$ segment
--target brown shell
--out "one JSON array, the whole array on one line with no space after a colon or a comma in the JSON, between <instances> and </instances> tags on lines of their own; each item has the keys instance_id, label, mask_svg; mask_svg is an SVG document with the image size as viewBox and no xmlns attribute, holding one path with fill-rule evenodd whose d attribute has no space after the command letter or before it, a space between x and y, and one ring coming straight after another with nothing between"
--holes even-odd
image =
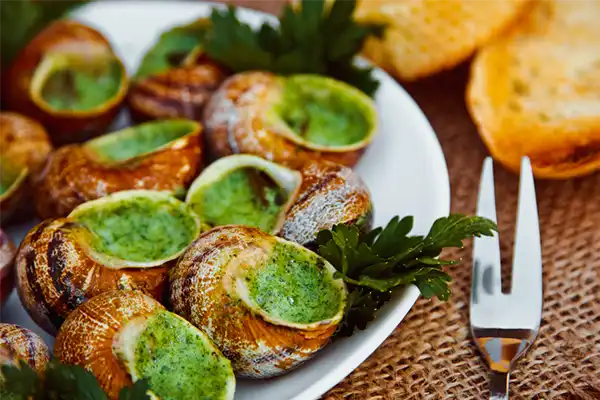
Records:
<instances>
[{"instance_id":1,"label":"brown shell","mask_svg":"<svg viewBox=\"0 0 600 400\"><path fill-rule=\"evenodd\" d=\"M0 153L15 165L21 166L25 166L29 169L30 177L35 176L43 167L49 155L53 150L52 145L44 127L36 121L23 115L12 112L0 112Z\"/></svg>"},{"instance_id":2,"label":"brown shell","mask_svg":"<svg viewBox=\"0 0 600 400\"><path fill-rule=\"evenodd\" d=\"M30 86L33 75L37 67L43 58L48 52L69 46L78 46L83 50L90 46L104 46L112 52L110 45L106 38L97 31L78 22L67 20L60 20L53 23L39 33L16 57L3 77L3 100L8 108L29 116L39 121L47 128L54 143L62 144L85 140L104 132L117 114L127 92L126 78L118 95L101 110L90 113L80 113L56 112L41 109L33 100L30 95Z\"/></svg>"},{"instance_id":3,"label":"brown shell","mask_svg":"<svg viewBox=\"0 0 600 400\"><path fill-rule=\"evenodd\" d=\"M370 193L360 177L348 167L325 161L314 161L306 164L300 171L302 175L302 184L296 200L287 213L282 227L279 232L279 236L303 245L308 245L315 240L318 232L324 229L331 229L334 225L343 223L350 224L355 224L362 229L369 230L372 224L372 214L373 208Z\"/></svg>"},{"instance_id":4,"label":"brown shell","mask_svg":"<svg viewBox=\"0 0 600 400\"><path fill-rule=\"evenodd\" d=\"M167 278L168 265L141 269L135 268L111 269L91 259L80 243L78 236L83 228L72 220L62 218L55 220L46 220L32 229L23 240L18 250L15 262L17 274L17 288L22 304L34 321L49 333L55 335L65 318L81 303L103 292L120 289L140 290L157 299L162 299Z\"/></svg>"},{"instance_id":5,"label":"brown shell","mask_svg":"<svg viewBox=\"0 0 600 400\"><path fill-rule=\"evenodd\" d=\"M256 228L229 225L212 229L204 234L182 255L177 264L170 272L170 298L174 311L204 331L231 362L237 376L262 378L279 375L299 365L328 343L336 328L335 324L324 325L311 330L295 329L270 323L253 313L237 299L232 298L223 286L226 267L242 251L253 250L264 251L273 245L274 237Z\"/></svg>"},{"instance_id":6,"label":"brown shell","mask_svg":"<svg viewBox=\"0 0 600 400\"><path fill-rule=\"evenodd\" d=\"M33 185L52 150L52 146L45 130L39 123L23 115L11 112L0 112L0 154L3 160L7 160L13 165L19 168L28 168L28 179L22 182L23 187L18 189L17 193L2 201L2 220L6 221L13 213L22 218L29 217L33 211L31 195Z\"/></svg>"},{"instance_id":7,"label":"brown shell","mask_svg":"<svg viewBox=\"0 0 600 400\"><path fill-rule=\"evenodd\" d=\"M10 237L0 228L0 306L4 305L4 304L14 287L14 259L16 251L16 247Z\"/></svg>"},{"instance_id":8,"label":"brown shell","mask_svg":"<svg viewBox=\"0 0 600 400\"><path fill-rule=\"evenodd\" d=\"M273 131L266 128L260 112L261 107L268 102L267 98L271 89L276 83L276 76L266 72L248 72L235 75L226 80L214 94L205 109L205 116L204 120L206 128L207 142L212 156L217 158L233 154L253 154L297 170L307 161L324 159L348 166L354 166L364 152L364 148L346 152L336 152L318 151L303 147L280 135Z\"/></svg>"},{"instance_id":9,"label":"brown shell","mask_svg":"<svg viewBox=\"0 0 600 400\"><path fill-rule=\"evenodd\" d=\"M68 215L75 207L85 202L106 196L111 193L133 189L142 189L174 192L188 187L199 172L202 166L202 141L200 124L196 132L177 139L157 151L119 163L105 164L100 162L82 145L75 144L63 147L52 154L35 189L35 202L37 213L41 218L60 217Z\"/></svg>"},{"instance_id":10,"label":"brown shell","mask_svg":"<svg viewBox=\"0 0 600 400\"><path fill-rule=\"evenodd\" d=\"M202 122L204 108L213 93L228 76L227 72L220 66L206 57L200 56L192 64L170 69L162 73L150 76L132 84L127 99L132 118L138 122L155 119L176 118L186 118Z\"/></svg>"},{"instance_id":11,"label":"brown shell","mask_svg":"<svg viewBox=\"0 0 600 400\"><path fill-rule=\"evenodd\" d=\"M34 370L39 373L43 372L49 360L50 356L48 348L40 336L27 329L13 324L0 323L0 365L7 365L5 364L17 365L20 360L24 361Z\"/></svg>"},{"instance_id":12,"label":"brown shell","mask_svg":"<svg viewBox=\"0 0 600 400\"><path fill-rule=\"evenodd\" d=\"M92 373L111 399L118 400L118 393L122 387L131 385L132 381L128 373L122 364L113 353L113 336L132 318L153 313L164 308L161 304L140 292L132 291L114 291L104 293L95 297L79 307L69 315L58 334L54 348L54 355L63 363L83 367Z\"/></svg>"}]
</instances>

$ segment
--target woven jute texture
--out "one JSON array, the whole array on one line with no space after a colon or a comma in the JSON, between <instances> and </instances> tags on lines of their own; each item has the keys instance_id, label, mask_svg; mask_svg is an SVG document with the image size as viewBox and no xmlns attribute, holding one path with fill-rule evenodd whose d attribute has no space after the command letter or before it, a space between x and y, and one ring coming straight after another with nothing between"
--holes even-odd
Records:
<instances>
[{"instance_id":1,"label":"woven jute texture","mask_svg":"<svg viewBox=\"0 0 600 400\"><path fill-rule=\"evenodd\" d=\"M542 325L538 338L525 357L518 362L511 381L511 399L600 399L600 173L583 179L564 181L537 181L536 185L541 229L544 266L544 304ZM469 336L468 321L468 304L471 276L471 244L463 250L449 254L463 259L463 263L449 271L454 280L452 297L447 303L431 300L420 299L388 340L350 376L327 394L325 399L457 399L464 400L488 398L487 372ZM481 165L487 153L465 109L463 96L469 68L463 66L458 69L421 82L405 86L426 113L442 145L449 169L452 192L452 211L464 213L474 213ZM497 208L504 274L503 286L508 289L517 203L518 177L497 166L495 170Z\"/></svg>"},{"instance_id":2,"label":"woven jute texture","mask_svg":"<svg viewBox=\"0 0 600 400\"><path fill-rule=\"evenodd\" d=\"M600 173L585 178L567 181L540 181L536 182L544 261L544 309L540 334L531 349L518 363L512 375L511 399L570 399L593 400L600 399ZM449 271L454 279L452 299L448 302L420 299L386 342L353 373L323 397L328 400L357 399L444 399L471 400L489 398L486 369L469 337L468 320L468 302L471 274L470 244L466 248L448 256L463 257L463 263ZM464 92L469 69L464 65L454 70L405 87L424 110L439 138L448 164L452 191L452 211L474 214L480 170L486 151L464 107ZM517 201L518 177L497 166L495 172L498 219L505 276L502 286L509 287L508 275L510 270ZM237 1L241 5L276 13L281 3L274 1Z\"/></svg>"}]
</instances>

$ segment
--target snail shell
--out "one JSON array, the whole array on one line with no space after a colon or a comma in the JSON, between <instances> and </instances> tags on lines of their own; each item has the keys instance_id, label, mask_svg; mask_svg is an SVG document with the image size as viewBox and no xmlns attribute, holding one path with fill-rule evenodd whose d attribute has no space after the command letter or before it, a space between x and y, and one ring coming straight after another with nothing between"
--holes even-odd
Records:
<instances>
[{"instance_id":1,"label":"snail shell","mask_svg":"<svg viewBox=\"0 0 600 400\"><path fill-rule=\"evenodd\" d=\"M16 251L16 247L10 237L0 228L0 306L4 305L14 286L14 259Z\"/></svg>"},{"instance_id":2,"label":"snail shell","mask_svg":"<svg viewBox=\"0 0 600 400\"><path fill-rule=\"evenodd\" d=\"M80 222L80 215L107 207L122 201L125 208L139 197L147 198L160 204L162 200L174 203L173 210L185 207L182 203L164 193L145 191L128 191L119 193L95 201L86 203L73 211L70 217L44 221L32 229L23 240L16 255L17 288L22 304L34 321L49 333L54 335L70 312L88 299L106 291L118 289L131 289L139 290L157 299L162 299L165 288L168 267L183 251L185 247L163 259L153 260L146 262L131 261L108 255L94 247L93 239L95 236L87 226ZM189 234L191 241L199 234L200 224L193 213L189 213L195 222L195 231ZM154 215L146 215L146 219L151 222ZM130 233L131 241L136 239Z\"/></svg>"},{"instance_id":3,"label":"snail shell","mask_svg":"<svg viewBox=\"0 0 600 400\"><path fill-rule=\"evenodd\" d=\"M333 279L334 269L330 264L305 248L251 227L230 225L215 228L205 233L184 253L170 273L170 297L174 311L204 331L230 360L237 375L245 377L264 378L279 375L299 365L328 343L343 315L346 292L343 282ZM320 279L331 279L331 286L337 295L337 303L322 316L306 321L282 316L267 310L267 306L260 306L245 282L251 274L263 271L278 246L291 254L298 254L308 258L321 272ZM303 266L300 258L291 260L285 265L295 273ZM290 293L293 288L273 278L272 282L276 291L280 289ZM317 298L320 294L311 292L306 295ZM289 294L290 303L294 304L293 294Z\"/></svg>"},{"instance_id":4,"label":"snail shell","mask_svg":"<svg viewBox=\"0 0 600 400\"><path fill-rule=\"evenodd\" d=\"M31 40L16 57L3 77L3 99L8 108L29 116L41 122L48 130L53 141L57 144L63 144L75 141L80 141L99 134L105 130L117 114L127 92L127 78L125 68L114 54L106 38L96 30L75 21L58 20L47 27ZM117 63L120 73L120 80L118 92L100 106L87 110L79 111L61 110L50 107L48 103L42 99L42 90L46 80L55 68L52 64L61 56L65 56L69 63L83 65L103 60L111 60Z\"/></svg>"},{"instance_id":5,"label":"snail shell","mask_svg":"<svg viewBox=\"0 0 600 400\"><path fill-rule=\"evenodd\" d=\"M278 232L284 221L286 212L295 200L302 180L300 173L256 156L248 155L232 155L218 160L208 166L192 184L187 194L186 201L202 219L206 223L214 226L234 224L254 226L268 232ZM215 193L210 191L220 187L229 191ZM234 175L239 181L235 184L230 181ZM269 215L275 206L277 215ZM253 212L248 212L248 205ZM259 218L262 216L271 218Z\"/></svg>"},{"instance_id":6,"label":"snail shell","mask_svg":"<svg viewBox=\"0 0 600 400\"><path fill-rule=\"evenodd\" d=\"M32 119L14 112L0 112L0 150L3 158L5 157L15 164L28 167L31 176L35 176L43 167L49 155L53 149L46 131L41 124Z\"/></svg>"},{"instance_id":7,"label":"snail shell","mask_svg":"<svg viewBox=\"0 0 600 400\"><path fill-rule=\"evenodd\" d=\"M230 73L212 59L201 49L206 35L210 29L211 21L207 18L201 18L188 24L174 27L162 33L157 41L144 56L133 79L127 99L132 118L137 121L144 121L152 119L177 118L187 118L201 122L204 108L213 93Z\"/></svg>"},{"instance_id":8,"label":"snail shell","mask_svg":"<svg viewBox=\"0 0 600 400\"><path fill-rule=\"evenodd\" d=\"M376 112L371 100L360 91L342 83L325 77L306 75L297 75L290 78L284 78L265 72L246 72L237 74L227 79L213 95L205 110L204 120L207 131L207 142L212 156L217 158L233 154L253 154L294 169L300 168L306 161L323 159L349 166L355 165L375 134L376 126ZM280 118L274 117L276 104L282 100L286 79L306 80L306 84L297 84L313 87L317 90L345 91L359 107L368 127L362 139L349 145L333 146L320 145L305 139L301 135L296 133Z\"/></svg>"},{"instance_id":9,"label":"snail shell","mask_svg":"<svg viewBox=\"0 0 600 400\"><path fill-rule=\"evenodd\" d=\"M121 389L139 379L147 378L152 399L165 398L165 393L182 400L205 398L217 400L232 400L235 387L235 381L231 365L205 336L202 332L180 317L167 311L155 300L136 291L115 291L104 293L83 304L70 314L57 336L54 353L61 362L80 366L90 371L97 379L110 398L116 400ZM144 332L149 329L149 339L143 340ZM173 366L173 360L177 360L178 364ZM139 355L140 346L144 353ZM159 322L152 325L152 320ZM164 383L166 375L168 382Z\"/></svg>"},{"instance_id":10,"label":"snail shell","mask_svg":"<svg viewBox=\"0 0 600 400\"><path fill-rule=\"evenodd\" d=\"M2 221L6 221L14 214L29 216L32 210L31 203L28 198L31 194L31 187L35 182L39 173L52 150L52 146L45 130L38 122L19 114L11 112L0 112L0 156L2 160L2 175L3 184L10 187L2 194L1 217ZM11 183L4 182L10 174L15 178Z\"/></svg>"},{"instance_id":11,"label":"snail shell","mask_svg":"<svg viewBox=\"0 0 600 400\"><path fill-rule=\"evenodd\" d=\"M0 155L0 181L1 185L0 200L0 222L3 225L13 217L18 209L23 205L23 199L26 198L28 185L27 184L28 171L27 167L15 165L8 159Z\"/></svg>"},{"instance_id":12,"label":"snail shell","mask_svg":"<svg viewBox=\"0 0 600 400\"><path fill-rule=\"evenodd\" d=\"M140 189L168 191L176 193L186 190L201 169L202 148L201 125L196 122L185 120L170 120L144 124L105 135L81 145L77 144L62 147L52 154L36 188L35 202L38 215L42 218L58 217L65 216L80 204L123 190ZM115 154L119 150L118 143L139 137L141 141L151 129L157 134L174 126L187 127L186 134L175 138L147 152L123 159L113 160L103 158L103 153Z\"/></svg>"},{"instance_id":13,"label":"snail shell","mask_svg":"<svg viewBox=\"0 0 600 400\"><path fill-rule=\"evenodd\" d=\"M189 65L175 67L133 83L128 95L127 100L132 117L136 121L145 121L153 119L178 118L186 118L201 121L204 109L213 92L217 89L227 76L223 68L205 57L200 56Z\"/></svg>"},{"instance_id":14,"label":"snail shell","mask_svg":"<svg viewBox=\"0 0 600 400\"><path fill-rule=\"evenodd\" d=\"M90 371L97 379L99 383L111 399L117 399L119 391L122 387L131 385L132 381L130 376L113 351L113 339L122 326L134 317L149 314L164 308L160 303L140 292L130 291L114 292L100 294L76 309L67 319L60 330L54 348L54 354L62 363L81 366Z\"/></svg>"},{"instance_id":15,"label":"snail shell","mask_svg":"<svg viewBox=\"0 0 600 400\"><path fill-rule=\"evenodd\" d=\"M0 365L18 365L18 361L23 361L29 365L32 369L39 373L43 372L49 360L50 356L48 348L40 336L27 329L16 325L4 323L0 323Z\"/></svg>"},{"instance_id":16,"label":"snail shell","mask_svg":"<svg viewBox=\"0 0 600 400\"><path fill-rule=\"evenodd\" d=\"M325 161L311 161L304 165L300 171L302 175L302 184L295 201L287 212L278 236L309 247L316 238L319 231L332 228L335 224L353 224L366 231L370 230L372 224L373 208L370 193L360 177L348 167Z\"/></svg>"}]
</instances>

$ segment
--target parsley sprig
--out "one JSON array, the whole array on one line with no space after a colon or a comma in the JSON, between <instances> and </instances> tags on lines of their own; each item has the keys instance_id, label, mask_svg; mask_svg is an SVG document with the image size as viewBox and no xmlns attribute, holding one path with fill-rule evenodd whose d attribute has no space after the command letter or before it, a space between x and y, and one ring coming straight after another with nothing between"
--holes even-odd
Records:
<instances>
[{"instance_id":1,"label":"parsley sprig","mask_svg":"<svg viewBox=\"0 0 600 400\"><path fill-rule=\"evenodd\" d=\"M336 276L345 280L349 290L345 319L338 334L345 336L351 335L356 328L363 329L375 316L375 312L391 297L392 289L409 284L415 284L425 298L437 297L445 302L451 295L449 284L451 277L442 270L443 266L457 264L457 260L446 260L438 258L444 248L457 247L461 249L463 240L476 236L492 236L497 227L495 223L482 217L471 217L458 214L453 214L436 220L426 236L418 236L410 235L413 225L413 217L394 217L385 228L378 228L366 233L362 232L355 226L342 224L320 232L317 238L318 252L337 269Z\"/></svg>"},{"instance_id":2,"label":"parsley sprig","mask_svg":"<svg viewBox=\"0 0 600 400\"><path fill-rule=\"evenodd\" d=\"M61 364L58 360L54 359L47 364L43 379L30 366L21 360L18 367L11 365L1 365L2 376L0 383L0 393L10 398L41 400L108 400L108 397L92 374L79 366ZM119 400L151 400L147 393L149 384L144 380L139 380L133 386L124 388L119 392Z\"/></svg>"},{"instance_id":3,"label":"parsley sprig","mask_svg":"<svg viewBox=\"0 0 600 400\"><path fill-rule=\"evenodd\" d=\"M257 31L237 18L235 7L231 6L224 10L214 9L210 17L212 26L205 39L204 49L209 56L236 72L251 70L263 70L285 75L305 73L327 75L346 82L358 88L369 95L373 95L380 83L372 76L373 68L355 65L354 59L369 36L382 37L384 25L369 23L358 23L352 18L356 5L356 0L337 0L327 7L324 0L303 0L299 7L295 8L288 4L283 8L277 28L265 22Z\"/></svg>"}]
</instances>

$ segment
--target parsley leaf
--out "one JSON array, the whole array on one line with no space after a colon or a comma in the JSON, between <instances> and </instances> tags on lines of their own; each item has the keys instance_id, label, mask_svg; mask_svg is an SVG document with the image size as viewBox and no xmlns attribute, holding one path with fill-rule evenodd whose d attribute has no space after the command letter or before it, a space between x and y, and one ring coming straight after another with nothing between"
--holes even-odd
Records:
<instances>
[{"instance_id":1,"label":"parsley leaf","mask_svg":"<svg viewBox=\"0 0 600 400\"><path fill-rule=\"evenodd\" d=\"M0 2L0 42L2 65L7 65L16 55L31 39L51 22L60 18L70 10L87 2L83 0L58 1L52 0L37 1L35 0L24 0L14 1L6 0Z\"/></svg>"},{"instance_id":2,"label":"parsley leaf","mask_svg":"<svg viewBox=\"0 0 600 400\"><path fill-rule=\"evenodd\" d=\"M208 32L205 43L205 50L209 56L235 72L251 70L264 70L280 74L316 74L327 75L356 87L372 96L380 83L372 76L373 68L356 65L354 59L369 36L382 37L384 25L359 23L352 19L357 0L336 0L329 8L323 0L303 0L300 7L296 9L287 3L279 18L279 25L275 27L265 22L258 30L254 30L247 24L241 22L237 17L235 7L231 6L224 10L214 9L211 15L212 29Z\"/></svg>"},{"instance_id":3,"label":"parsley leaf","mask_svg":"<svg viewBox=\"0 0 600 400\"><path fill-rule=\"evenodd\" d=\"M383 228L378 228L368 233L361 233L357 227L350 225L336 225L330 230L321 231L317 237L318 253L329 261L337 270L336 277L341 278L346 282L349 290L345 317L338 334L349 336L356 329L364 329L367 323L373 320L376 312L391 296L393 289L410 284L415 284L425 298L437 297L445 302L451 295L449 284L451 277L442 270L443 266L455 264L459 261L438 258L444 248L463 246L463 240L476 236L492 236L497 227L495 223L482 217L470 217L459 214L453 214L435 221L427 236L410 236L413 225L413 217L395 217Z\"/></svg>"},{"instance_id":4,"label":"parsley leaf","mask_svg":"<svg viewBox=\"0 0 600 400\"><path fill-rule=\"evenodd\" d=\"M43 379L27 364L21 360L19 366L5 365L1 367L2 375L0 387L0 393L8 398L18 398L38 400L108 400L107 396L100 386L93 374L78 366L61 364L58 360L52 359L46 366ZM119 395L119 400L148 400L151 398L147 395L148 383L144 380L139 380L131 387L122 389Z\"/></svg>"},{"instance_id":5,"label":"parsley leaf","mask_svg":"<svg viewBox=\"0 0 600 400\"><path fill-rule=\"evenodd\" d=\"M1 365L1 372L0 392L2 399L6 394L8 398L12 398L7 395L18 398L33 398L37 400L39 397L35 395L42 392L42 382L37 374L28 364L23 361L20 361L19 366L9 365Z\"/></svg>"},{"instance_id":6,"label":"parsley leaf","mask_svg":"<svg viewBox=\"0 0 600 400\"><path fill-rule=\"evenodd\" d=\"M120 390L119 396L119 400L150 400L150 396L148 396L147 392L149 388L148 382L144 379L135 382L133 386L124 388Z\"/></svg>"}]
</instances>

